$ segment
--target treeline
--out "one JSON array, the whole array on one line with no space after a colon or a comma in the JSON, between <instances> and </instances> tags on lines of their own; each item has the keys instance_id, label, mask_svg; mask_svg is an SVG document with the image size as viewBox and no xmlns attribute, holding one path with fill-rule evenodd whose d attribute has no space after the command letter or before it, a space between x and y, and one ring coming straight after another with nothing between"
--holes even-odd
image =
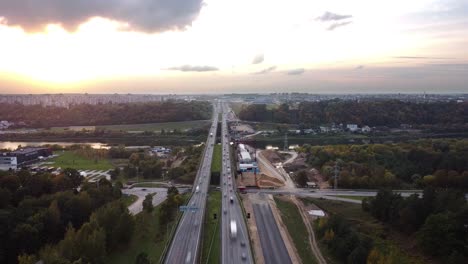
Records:
<instances>
[{"instance_id":1,"label":"treeline","mask_svg":"<svg viewBox=\"0 0 468 264\"><path fill-rule=\"evenodd\" d=\"M317 225L317 233L318 237L327 247L330 252L343 263L358 264L363 264L368 263L367 260L369 254L373 247L373 240L369 237L355 230L345 219L338 215L332 215L328 218L319 218Z\"/></svg>"},{"instance_id":2,"label":"treeline","mask_svg":"<svg viewBox=\"0 0 468 264\"><path fill-rule=\"evenodd\" d=\"M52 175L47 173L32 175L27 171L23 170L16 172L0 172L0 242L0 263L30 263L34 263L40 258L46 260L46 263L70 263L81 258L86 263L99 263L102 253L116 248L120 243L126 243L125 239L131 227L131 221L126 208L116 201L122 196L119 185L112 186L109 181L102 179L98 187L94 184L86 183L82 184L83 178L76 170L66 169L61 175ZM76 190L81 184L81 191Z\"/></svg>"},{"instance_id":3,"label":"treeline","mask_svg":"<svg viewBox=\"0 0 468 264\"><path fill-rule=\"evenodd\" d=\"M339 187L344 188L416 187L423 188L427 186L448 188L448 187L468 190L468 140L439 139L441 140L419 140L406 143L359 145L339 145L317 146L304 145L299 151L305 153L309 165L317 169L328 179L333 182L335 164L339 167Z\"/></svg>"},{"instance_id":4,"label":"treeline","mask_svg":"<svg viewBox=\"0 0 468 264\"><path fill-rule=\"evenodd\" d=\"M407 198L403 198L400 194L393 193L387 190L382 190L378 192L377 196L364 199L362 204L363 210L368 212L382 222L387 223L409 236L415 235L418 246L422 249L425 254L438 258L447 263L468 263L468 205L464 193L448 189L442 190L436 190L433 188L426 188L421 198L415 194Z\"/></svg>"},{"instance_id":5,"label":"treeline","mask_svg":"<svg viewBox=\"0 0 468 264\"><path fill-rule=\"evenodd\" d=\"M209 119L212 111L211 103L194 101L190 102L176 101L169 101L167 102L135 103L121 104L115 104L111 103L94 105L86 104L73 105L68 108L53 106L30 105L14 104L0 104L0 120L6 120L17 123L24 122L26 127L33 127L76 126L126 124L166 122Z\"/></svg>"},{"instance_id":6,"label":"treeline","mask_svg":"<svg viewBox=\"0 0 468 264\"><path fill-rule=\"evenodd\" d=\"M185 147L184 151L179 153L179 157L185 156L184 160L180 166L169 169L167 174L169 178L177 182L182 183L189 183L189 184L193 183L196 177L197 172L204 146L190 146L186 148Z\"/></svg>"},{"instance_id":7,"label":"treeline","mask_svg":"<svg viewBox=\"0 0 468 264\"><path fill-rule=\"evenodd\" d=\"M462 125L468 123L468 103L444 102L423 103L405 102L396 100L374 101L328 100L330 101L312 102L302 102L293 107L288 104L282 104L275 108L269 108L264 104L253 104L244 106L239 113L239 118L248 121L300 124L307 126L315 126L334 123L352 124L374 126L398 127L402 124L419 125L429 125L444 124L449 125L458 124Z\"/></svg>"}]
</instances>

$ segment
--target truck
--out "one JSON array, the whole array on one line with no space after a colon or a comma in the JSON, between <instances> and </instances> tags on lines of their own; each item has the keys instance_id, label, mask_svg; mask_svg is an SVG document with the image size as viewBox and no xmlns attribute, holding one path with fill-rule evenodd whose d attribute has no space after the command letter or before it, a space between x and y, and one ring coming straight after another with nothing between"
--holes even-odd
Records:
<instances>
[{"instance_id":1,"label":"truck","mask_svg":"<svg viewBox=\"0 0 468 264\"><path fill-rule=\"evenodd\" d=\"M235 220L231 220L230 223L230 234L232 239L235 239L237 236L237 224Z\"/></svg>"}]
</instances>

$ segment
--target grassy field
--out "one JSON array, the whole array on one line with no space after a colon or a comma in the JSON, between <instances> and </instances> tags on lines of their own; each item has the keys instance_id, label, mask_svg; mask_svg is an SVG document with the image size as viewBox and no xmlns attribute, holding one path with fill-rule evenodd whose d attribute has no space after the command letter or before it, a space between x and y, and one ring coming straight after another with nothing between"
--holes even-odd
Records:
<instances>
[{"instance_id":1,"label":"grassy field","mask_svg":"<svg viewBox=\"0 0 468 264\"><path fill-rule=\"evenodd\" d=\"M294 244L303 263L318 263L314 255L311 250L308 238L308 232L301 216L296 206L293 203L276 198L275 199L276 204L281 213L281 216L283 221L287 227L288 231L292 238Z\"/></svg>"},{"instance_id":2,"label":"grassy field","mask_svg":"<svg viewBox=\"0 0 468 264\"><path fill-rule=\"evenodd\" d=\"M217 143L214 147L213 157L212 162L211 168L211 172L221 172L222 160L222 146L218 144Z\"/></svg>"},{"instance_id":3,"label":"grassy field","mask_svg":"<svg viewBox=\"0 0 468 264\"><path fill-rule=\"evenodd\" d=\"M214 264L220 262L221 252L221 239L220 235L221 215L221 192L217 191L211 191L208 196L207 207L203 232L203 240L202 259L201 263L210 263ZM217 219L214 219L214 214L217 214Z\"/></svg>"},{"instance_id":4,"label":"grassy field","mask_svg":"<svg viewBox=\"0 0 468 264\"><path fill-rule=\"evenodd\" d=\"M176 221L172 220L164 230L160 230L159 223L159 206L155 207L152 213L141 212L136 217L136 222L134 234L127 248L114 252L108 256L106 263L123 264L135 263L136 258L140 253L145 252L148 256L150 263L158 263L166 244L168 243L170 239L169 234ZM188 196L184 195L184 199L187 200Z\"/></svg>"},{"instance_id":5,"label":"grassy field","mask_svg":"<svg viewBox=\"0 0 468 264\"><path fill-rule=\"evenodd\" d=\"M95 160L89 159L80 155L73 151L65 151L63 152L58 152L59 156L52 159L51 161L54 162L53 167L61 167L62 169L67 168L79 169L88 170L108 170L113 168L113 167L109 159L99 159Z\"/></svg>"},{"instance_id":6,"label":"grassy field","mask_svg":"<svg viewBox=\"0 0 468 264\"><path fill-rule=\"evenodd\" d=\"M122 195L122 198L121 199L127 207L134 203L138 198L136 195Z\"/></svg>"},{"instance_id":7,"label":"grassy field","mask_svg":"<svg viewBox=\"0 0 468 264\"><path fill-rule=\"evenodd\" d=\"M339 195L335 195L335 197L345 198L350 199L363 201L362 200L365 198L369 196L355 196Z\"/></svg>"},{"instance_id":8,"label":"grassy field","mask_svg":"<svg viewBox=\"0 0 468 264\"><path fill-rule=\"evenodd\" d=\"M194 121L171 122L157 123L135 124L113 125L91 126L84 126L80 127L76 126L70 127L52 127L50 130L54 132L78 131L82 131L83 129L92 131L95 129L102 129L114 131L161 131L163 128L167 131L176 129L181 130L187 130L193 128L201 128L210 124L210 120L198 120Z\"/></svg>"},{"instance_id":9,"label":"grassy field","mask_svg":"<svg viewBox=\"0 0 468 264\"><path fill-rule=\"evenodd\" d=\"M193 128L201 128L210 124L210 120L199 120L195 121L172 122L160 123L137 124L119 125L114 125L98 126L95 128L116 131L160 131L163 129L167 131L176 129L179 130L187 130Z\"/></svg>"},{"instance_id":10,"label":"grassy field","mask_svg":"<svg viewBox=\"0 0 468 264\"><path fill-rule=\"evenodd\" d=\"M166 188L167 186L166 184L156 183L150 183L140 182L142 183L137 183L132 186L136 187L140 187L155 188Z\"/></svg>"}]
</instances>

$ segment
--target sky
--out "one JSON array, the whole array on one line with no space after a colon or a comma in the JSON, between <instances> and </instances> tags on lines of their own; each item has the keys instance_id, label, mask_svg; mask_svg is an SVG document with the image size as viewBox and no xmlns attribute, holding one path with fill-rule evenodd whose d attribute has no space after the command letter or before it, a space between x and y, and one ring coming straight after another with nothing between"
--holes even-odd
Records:
<instances>
[{"instance_id":1,"label":"sky","mask_svg":"<svg viewBox=\"0 0 468 264\"><path fill-rule=\"evenodd\" d=\"M313 93L451 93L468 92L468 0L244 0L40 0L0 0L0 93L161 93L165 94L186 93L306 92Z\"/></svg>"}]
</instances>

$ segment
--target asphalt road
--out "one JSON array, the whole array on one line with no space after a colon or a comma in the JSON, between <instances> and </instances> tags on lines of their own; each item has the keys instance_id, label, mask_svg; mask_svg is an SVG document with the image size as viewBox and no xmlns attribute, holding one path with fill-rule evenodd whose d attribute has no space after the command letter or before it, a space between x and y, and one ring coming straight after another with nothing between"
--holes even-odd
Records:
<instances>
[{"instance_id":1,"label":"asphalt road","mask_svg":"<svg viewBox=\"0 0 468 264\"><path fill-rule=\"evenodd\" d=\"M249 238L246 225L236 192L236 185L232 172L229 148L230 141L229 138L227 124L227 117L229 110L227 106L223 104L222 125L222 131L221 135L222 139L222 153L223 157L222 162L221 184L222 196L222 214L221 225L222 247L222 259L221 263L226 264L233 263L253 263L253 261ZM236 221L237 233L235 236L231 234L230 225L231 221Z\"/></svg>"},{"instance_id":2,"label":"asphalt road","mask_svg":"<svg viewBox=\"0 0 468 264\"><path fill-rule=\"evenodd\" d=\"M207 194L210 181L212 156L213 154L213 148L216 137L219 109L215 106L214 110L212 127L211 126L202 160L194 184L192 191L192 196L187 206L194 208L184 212L177 228L165 260L167 264L181 263L189 264L198 263L202 225L204 220Z\"/></svg>"},{"instance_id":3,"label":"asphalt road","mask_svg":"<svg viewBox=\"0 0 468 264\"><path fill-rule=\"evenodd\" d=\"M272 264L285 264L292 263L285 245L280 233L279 229L277 225L269 204L253 204L253 209L260 239L260 242L264 257L265 263Z\"/></svg>"},{"instance_id":4,"label":"asphalt road","mask_svg":"<svg viewBox=\"0 0 468 264\"><path fill-rule=\"evenodd\" d=\"M142 204L147 194L149 194L156 193L153 197L153 206L156 206L163 202L167 197L167 188L141 188L136 188L128 189L124 189L123 188L122 193L131 195L135 195L138 197L137 201L136 201L128 207L130 213L134 215L137 214L143 210L143 208Z\"/></svg>"}]
</instances>

